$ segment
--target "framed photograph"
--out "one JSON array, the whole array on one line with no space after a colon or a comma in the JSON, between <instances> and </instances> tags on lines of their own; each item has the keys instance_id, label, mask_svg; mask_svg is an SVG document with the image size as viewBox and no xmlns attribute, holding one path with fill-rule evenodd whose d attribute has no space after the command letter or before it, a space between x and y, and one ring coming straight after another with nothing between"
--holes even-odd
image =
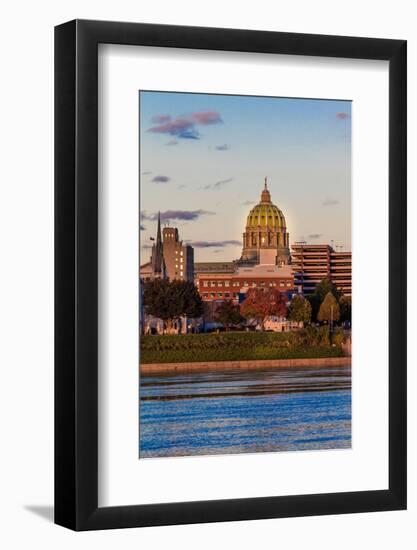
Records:
<instances>
[{"instance_id":1,"label":"framed photograph","mask_svg":"<svg viewBox=\"0 0 417 550\"><path fill-rule=\"evenodd\" d=\"M55 523L76 530L86 530L406 509L406 41L396 40L76 20L55 28L55 249L56 265L55 394Z\"/></svg>"}]
</instances>

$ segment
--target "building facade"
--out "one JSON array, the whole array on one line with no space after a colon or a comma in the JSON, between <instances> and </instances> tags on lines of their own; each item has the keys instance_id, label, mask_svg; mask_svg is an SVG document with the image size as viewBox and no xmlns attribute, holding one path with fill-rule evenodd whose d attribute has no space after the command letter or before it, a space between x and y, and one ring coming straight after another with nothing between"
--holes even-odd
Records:
<instances>
[{"instance_id":1,"label":"building facade","mask_svg":"<svg viewBox=\"0 0 417 550\"><path fill-rule=\"evenodd\" d=\"M290 295L295 291L293 270L292 272L291 266L259 265L252 266L237 266L233 273L209 272L204 273L200 271L196 279L197 288L204 302L218 302L230 300L236 303L241 302L244 298L247 291L251 288L275 288Z\"/></svg>"},{"instance_id":2,"label":"building facade","mask_svg":"<svg viewBox=\"0 0 417 550\"><path fill-rule=\"evenodd\" d=\"M332 281L341 292L347 296L351 296L352 288L352 261L351 252L337 252L330 245L324 244L308 244L304 242L297 242L292 245L292 267L294 275L294 281L295 285L301 287L303 293L308 295L313 293L317 284L326 278Z\"/></svg>"},{"instance_id":3,"label":"building facade","mask_svg":"<svg viewBox=\"0 0 417 550\"><path fill-rule=\"evenodd\" d=\"M177 228L169 227L165 227L162 232L163 254L166 267L167 277L171 280L180 280L193 281L194 277L194 250L192 246L183 244L183 243L179 238L179 233Z\"/></svg>"},{"instance_id":4,"label":"building facade","mask_svg":"<svg viewBox=\"0 0 417 550\"><path fill-rule=\"evenodd\" d=\"M179 233L177 228L169 227L165 227L161 233L160 215L158 214L157 234L152 248L150 261L140 266L140 276L142 280L150 280L160 278L166 278L170 280L177 280L194 281L194 250L192 246L183 243L179 238Z\"/></svg>"}]
</instances>

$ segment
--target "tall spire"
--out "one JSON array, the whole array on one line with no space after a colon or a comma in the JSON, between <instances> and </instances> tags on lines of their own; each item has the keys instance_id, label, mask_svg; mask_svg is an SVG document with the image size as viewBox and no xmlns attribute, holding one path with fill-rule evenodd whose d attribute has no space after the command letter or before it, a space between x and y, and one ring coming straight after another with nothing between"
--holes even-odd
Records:
<instances>
[{"instance_id":1,"label":"tall spire","mask_svg":"<svg viewBox=\"0 0 417 550\"><path fill-rule=\"evenodd\" d=\"M267 186L267 175L264 179L264 188L261 195L261 202L268 203L272 202L271 201L271 198L270 193Z\"/></svg>"},{"instance_id":2,"label":"tall spire","mask_svg":"<svg viewBox=\"0 0 417 550\"><path fill-rule=\"evenodd\" d=\"M157 235L157 240L156 242L157 246L161 244L161 226L160 215L160 211L158 211L158 218Z\"/></svg>"},{"instance_id":3,"label":"tall spire","mask_svg":"<svg viewBox=\"0 0 417 550\"><path fill-rule=\"evenodd\" d=\"M152 254L152 266L154 274L160 274L164 277L165 265L163 254L163 248L161 234L161 229L160 212L158 212L158 218L157 233L156 242L153 247Z\"/></svg>"}]
</instances>

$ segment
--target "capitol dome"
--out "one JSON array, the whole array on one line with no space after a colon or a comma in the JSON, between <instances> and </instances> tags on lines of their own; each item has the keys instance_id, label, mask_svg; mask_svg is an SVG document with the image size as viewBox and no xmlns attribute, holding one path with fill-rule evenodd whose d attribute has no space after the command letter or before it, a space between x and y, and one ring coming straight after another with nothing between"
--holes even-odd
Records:
<instances>
[{"instance_id":1,"label":"capitol dome","mask_svg":"<svg viewBox=\"0 0 417 550\"><path fill-rule=\"evenodd\" d=\"M247 217L246 226L243 236L243 246L242 255L240 262L250 264L268 262L266 263L288 264L290 259L289 246L289 234L287 233L285 217L283 213L271 200L270 192L267 186L267 178L265 178L264 188L261 194L261 200L256 206L252 208Z\"/></svg>"},{"instance_id":2,"label":"capitol dome","mask_svg":"<svg viewBox=\"0 0 417 550\"><path fill-rule=\"evenodd\" d=\"M272 229L286 229L286 223L284 215L278 207L270 202L263 202L261 201L249 212L246 225L247 228L259 227L263 227L267 226Z\"/></svg>"}]
</instances>

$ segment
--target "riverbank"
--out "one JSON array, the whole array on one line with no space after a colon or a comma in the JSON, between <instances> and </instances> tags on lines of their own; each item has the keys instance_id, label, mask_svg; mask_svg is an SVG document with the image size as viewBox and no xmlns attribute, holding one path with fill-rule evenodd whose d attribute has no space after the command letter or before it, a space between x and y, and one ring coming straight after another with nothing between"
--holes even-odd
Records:
<instances>
[{"instance_id":1,"label":"riverbank","mask_svg":"<svg viewBox=\"0 0 417 550\"><path fill-rule=\"evenodd\" d=\"M344 337L343 332L337 331L331 334L326 326L321 327L308 327L302 330L281 333L261 332L230 332L203 334L171 335L158 336L154 335L142 335L140 341L140 362L144 364L176 363L185 364L197 362L201 363L222 362L247 362L303 359L304 360L341 357L347 355L342 348Z\"/></svg>"},{"instance_id":2,"label":"riverbank","mask_svg":"<svg viewBox=\"0 0 417 550\"><path fill-rule=\"evenodd\" d=\"M140 374L146 376L146 375L165 374L192 372L207 372L216 371L239 370L237 369L248 370L275 369L297 367L326 367L349 366L351 363L351 357L326 357L316 358L281 359L238 361L213 361L193 362L171 363L144 363L140 365Z\"/></svg>"}]
</instances>

